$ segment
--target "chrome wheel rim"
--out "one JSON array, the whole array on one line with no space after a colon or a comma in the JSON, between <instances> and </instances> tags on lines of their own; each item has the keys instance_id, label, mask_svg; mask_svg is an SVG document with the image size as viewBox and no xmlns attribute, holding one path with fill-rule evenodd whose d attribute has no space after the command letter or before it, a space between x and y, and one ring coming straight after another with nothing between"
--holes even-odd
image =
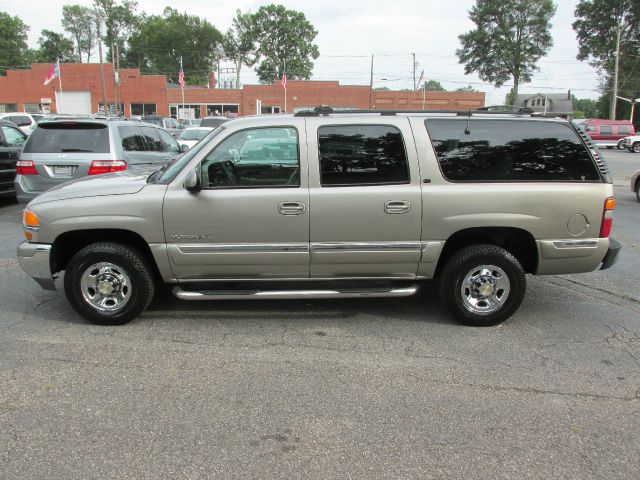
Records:
<instances>
[{"instance_id":1,"label":"chrome wheel rim","mask_svg":"<svg viewBox=\"0 0 640 480\"><path fill-rule=\"evenodd\" d=\"M460 291L462 300L464 306L469 312L480 315L489 315L501 309L509 296L510 290L510 282L508 277L504 270L494 265L482 265L473 268L467 272L463 279Z\"/></svg>"},{"instance_id":2,"label":"chrome wheel rim","mask_svg":"<svg viewBox=\"0 0 640 480\"><path fill-rule=\"evenodd\" d=\"M89 266L83 273L81 277L80 284L82 295L86 303L96 310L102 312L110 313L115 312L123 308L129 301L131 297L131 282L128 274L124 269L117 265L109 262L101 262Z\"/></svg>"}]
</instances>

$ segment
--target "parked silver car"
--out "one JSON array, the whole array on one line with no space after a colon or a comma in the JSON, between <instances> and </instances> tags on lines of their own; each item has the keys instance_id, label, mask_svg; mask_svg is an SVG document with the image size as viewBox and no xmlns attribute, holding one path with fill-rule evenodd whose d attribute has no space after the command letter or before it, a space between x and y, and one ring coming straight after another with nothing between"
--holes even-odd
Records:
<instances>
[{"instance_id":1,"label":"parked silver car","mask_svg":"<svg viewBox=\"0 0 640 480\"><path fill-rule=\"evenodd\" d=\"M63 183L86 176L114 172L144 166L152 166L161 167L181 154L184 150L170 134L155 125L121 121L112 121L108 122L86 119L66 119L41 122L29 137L19 157L16 167L15 187L17 199L21 203L26 203L50 188Z\"/></svg>"}]
</instances>

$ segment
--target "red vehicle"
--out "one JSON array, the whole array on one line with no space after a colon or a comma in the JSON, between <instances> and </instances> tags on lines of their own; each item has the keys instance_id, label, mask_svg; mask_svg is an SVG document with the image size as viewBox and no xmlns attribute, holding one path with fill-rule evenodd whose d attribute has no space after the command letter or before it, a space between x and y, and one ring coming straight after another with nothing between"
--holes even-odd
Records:
<instances>
[{"instance_id":1,"label":"red vehicle","mask_svg":"<svg viewBox=\"0 0 640 480\"><path fill-rule=\"evenodd\" d=\"M635 130L633 125L629 120L624 120L588 119L582 123L583 128L596 145L601 148L612 148L616 147L620 149L624 148L621 141L628 136L635 135Z\"/></svg>"}]
</instances>

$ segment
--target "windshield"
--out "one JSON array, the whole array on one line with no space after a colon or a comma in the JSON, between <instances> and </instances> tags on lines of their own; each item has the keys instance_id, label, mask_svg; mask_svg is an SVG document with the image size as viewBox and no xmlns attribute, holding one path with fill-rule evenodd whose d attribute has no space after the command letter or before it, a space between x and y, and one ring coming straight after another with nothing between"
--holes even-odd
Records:
<instances>
[{"instance_id":1,"label":"windshield","mask_svg":"<svg viewBox=\"0 0 640 480\"><path fill-rule=\"evenodd\" d=\"M203 137L203 135L198 136L198 131L196 130L185 130L180 134L179 139L184 140L198 140L198 139Z\"/></svg>"},{"instance_id":2,"label":"windshield","mask_svg":"<svg viewBox=\"0 0 640 480\"><path fill-rule=\"evenodd\" d=\"M205 137L202 141L198 143L181 157L174 163L168 166L168 167L156 180L155 178L156 183L166 184L172 181L177 175L191 160L195 156L206 146L209 144L209 140L221 133L225 129L222 127L212 130L210 134Z\"/></svg>"},{"instance_id":3,"label":"windshield","mask_svg":"<svg viewBox=\"0 0 640 480\"><path fill-rule=\"evenodd\" d=\"M155 117L142 117L142 121L147 123L151 123L157 125L161 127L163 127L163 125L162 118Z\"/></svg>"}]
</instances>

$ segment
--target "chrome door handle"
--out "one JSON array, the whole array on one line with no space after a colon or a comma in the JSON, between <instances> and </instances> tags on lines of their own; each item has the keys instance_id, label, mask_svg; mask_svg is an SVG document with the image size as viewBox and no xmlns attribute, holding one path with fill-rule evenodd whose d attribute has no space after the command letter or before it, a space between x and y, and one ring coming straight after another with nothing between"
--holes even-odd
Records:
<instances>
[{"instance_id":1,"label":"chrome door handle","mask_svg":"<svg viewBox=\"0 0 640 480\"><path fill-rule=\"evenodd\" d=\"M407 201L386 201L384 207L385 213L390 214L404 214L410 212L411 208L411 203Z\"/></svg>"},{"instance_id":2,"label":"chrome door handle","mask_svg":"<svg viewBox=\"0 0 640 480\"><path fill-rule=\"evenodd\" d=\"M280 214L285 215L299 215L304 213L306 209L305 204L300 202L280 202L278 206L278 210Z\"/></svg>"}]
</instances>

